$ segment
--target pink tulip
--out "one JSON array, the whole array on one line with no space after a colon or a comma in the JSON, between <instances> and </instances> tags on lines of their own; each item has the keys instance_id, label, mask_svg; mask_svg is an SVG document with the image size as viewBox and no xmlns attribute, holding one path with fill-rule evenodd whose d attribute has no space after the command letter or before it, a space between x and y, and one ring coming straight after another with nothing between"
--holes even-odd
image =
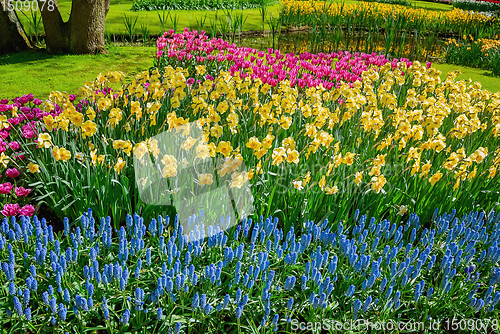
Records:
<instances>
[{"instance_id":1,"label":"pink tulip","mask_svg":"<svg viewBox=\"0 0 500 334\"><path fill-rule=\"evenodd\" d=\"M24 207L19 210L19 214L25 216L33 216L35 210L33 206L34 205L25 205Z\"/></svg>"},{"instance_id":2,"label":"pink tulip","mask_svg":"<svg viewBox=\"0 0 500 334\"><path fill-rule=\"evenodd\" d=\"M19 150L20 147L18 142L16 141L12 141L14 142L9 143L9 147L13 150ZM1 143L0 145L1 147Z\"/></svg>"},{"instance_id":3,"label":"pink tulip","mask_svg":"<svg viewBox=\"0 0 500 334\"><path fill-rule=\"evenodd\" d=\"M7 169L5 173L7 177L13 178L17 178L15 177L19 176L20 172L15 168L11 168Z\"/></svg>"},{"instance_id":4,"label":"pink tulip","mask_svg":"<svg viewBox=\"0 0 500 334\"><path fill-rule=\"evenodd\" d=\"M16 187L15 189L15 193L17 197L23 197L28 195L31 191L31 189L27 189L22 187Z\"/></svg>"},{"instance_id":5,"label":"pink tulip","mask_svg":"<svg viewBox=\"0 0 500 334\"><path fill-rule=\"evenodd\" d=\"M17 216L18 212L19 212L20 208L19 204L15 203L16 204L4 204L4 208L0 213L6 217L15 216Z\"/></svg>"},{"instance_id":6,"label":"pink tulip","mask_svg":"<svg viewBox=\"0 0 500 334\"><path fill-rule=\"evenodd\" d=\"M0 184L0 194L9 194L11 191L13 187L11 183L9 182L5 182L7 183Z\"/></svg>"}]
</instances>

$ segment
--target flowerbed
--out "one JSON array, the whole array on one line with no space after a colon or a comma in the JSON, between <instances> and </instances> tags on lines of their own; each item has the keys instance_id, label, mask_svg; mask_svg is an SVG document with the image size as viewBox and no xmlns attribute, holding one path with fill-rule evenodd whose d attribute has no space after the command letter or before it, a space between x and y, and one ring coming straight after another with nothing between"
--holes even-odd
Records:
<instances>
[{"instance_id":1,"label":"flowerbed","mask_svg":"<svg viewBox=\"0 0 500 334\"><path fill-rule=\"evenodd\" d=\"M458 41L452 39L447 42L448 46L445 58L447 63L481 68L492 71L493 75L500 76L500 41L496 39L481 39L477 40L471 39L465 39Z\"/></svg>"},{"instance_id":2,"label":"flowerbed","mask_svg":"<svg viewBox=\"0 0 500 334\"><path fill-rule=\"evenodd\" d=\"M340 87L342 82L351 83L362 80L361 74L372 67L377 68L389 63L393 69L398 68L399 62L403 62L410 67L412 63L406 59L395 59L391 61L382 55L346 52L314 54L307 52L296 55L292 53L281 54L280 50L269 49L267 52L245 47L239 47L221 39L210 39L204 32L190 31L186 30L181 34L176 34L172 29L157 40L157 67L160 72L167 64L175 68L180 67L193 71L197 65L202 65L205 69L205 76L214 77L223 70L227 70L233 77L237 72L243 79L248 75L253 79L259 79L264 84L276 87L278 83L284 80L289 80L292 88L296 87L300 90L310 87L317 87L321 84L327 90Z\"/></svg>"},{"instance_id":3,"label":"flowerbed","mask_svg":"<svg viewBox=\"0 0 500 334\"><path fill-rule=\"evenodd\" d=\"M455 8L459 8L465 10L480 12L492 12L500 10L500 1L494 0L454 0L452 3Z\"/></svg>"},{"instance_id":4,"label":"flowerbed","mask_svg":"<svg viewBox=\"0 0 500 334\"><path fill-rule=\"evenodd\" d=\"M58 116L47 115L37 127L37 144L20 140L28 160L40 166L40 173L31 175L30 181L39 196L60 216L66 215L72 221L80 216L79 210L92 205L99 216L111 215L117 225L132 210L150 218L170 209L140 199L145 188L158 180L157 191L167 191L172 200L192 206L196 198L192 195L226 185L234 192L250 190L257 214L278 216L285 224L285 230L308 219L339 219L360 206L377 215L424 211L430 206L450 211L452 205L460 204L459 215L478 207L488 210L498 208L500 151L496 143L500 134L499 96L472 84L455 80L456 73L450 73L445 81L441 83L440 72L419 63L390 62L380 57L342 53L339 59L331 59L333 55L305 55L303 59L274 51L254 58L255 69L244 50L221 44L227 51L218 54L227 61L202 60L204 49L217 42L192 39L197 48L180 43L181 37L171 36L179 48L175 57L168 57L167 35L160 41L159 50L161 68L139 74L131 84L121 84L122 73L110 73L83 87L80 92L82 102L75 105L67 94L55 93L40 107L50 111L57 105L63 106ZM364 68L359 81L347 82L355 77L340 71L339 81L325 77L330 59L347 68ZM181 154L161 145L153 138L167 131L180 133ZM144 162L149 157L159 170L155 175L137 175L135 165ZM219 199L209 197L203 207L208 218L219 213L210 210ZM203 169L188 175L180 172L189 163L203 164ZM291 71L286 69L286 61L298 70L296 85L292 85ZM184 38L189 41L192 33L184 32Z\"/></svg>"},{"instance_id":5,"label":"flowerbed","mask_svg":"<svg viewBox=\"0 0 500 334\"><path fill-rule=\"evenodd\" d=\"M440 322L457 314L465 318L489 319L490 328L498 328L498 311L500 271L496 265L499 259L500 215L473 212L458 218L454 212L437 216L437 209L431 221L421 221L414 213L402 225L360 215L358 211L340 223L309 221L285 233L276 218L244 219L231 229L226 229L232 218L223 216L219 223L207 222L202 213L193 216L186 222L160 217L147 222L137 215L127 216L126 225L115 231L109 217L99 219L89 210L82 215L80 224L72 229L66 219L64 234L54 234L52 227L36 217L3 220L0 235L1 286L4 291L1 298L2 327L15 332L80 332L84 330L171 332L221 332L238 333L242 332L288 330L299 323L311 323L331 318L344 322L361 318L393 321L397 315L399 321ZM184 233L186 225L194 228L188 236Z\"/></svg>"},{"instance_id":6,"label":"flowerbed","mask_svg":"<svg viewBox=\"0 0 500 334\"><path fill-rule=\"evenodd\" d=\"M280 16L283 23L288 26L313 26L321 22L332 27L344 26L353 29L367 30L374 26L383 29L388 32L394 31L399 34L405 31L423 34L446 34L453 33L459 35L471 35L478 39L479 31L483 37L491 37L500 33L499 18L456 9L452 11L442 12L430 11L423 9L408 8L403 6L364 2L357 4L343 4L318 1L312 2L308 1L282 0L283 6Z\"/></svg>"},{"instance_id":7,"label":"flowerbed","mask_svg":"<svg viewBox=\"0 0 500 334\"><path fill-rule=\"evenodd\" d=\"M278 2L275 0L153 0L135 0L130 10L135 11L145 10L149 11L154 10L225 10L248 9L266 7Z\"/></svg>"},{"instance_id":8,"label":"flowerbed","mask_svg":"<svg viewBox=\"0 0 500 334\"><path fill-rule=\"evenodd\" d=\"M16 216L19 214L26 216L32 216L34 212L34 207L30 204L31 190L27 185L25 174L38 172L38 166L30 161L27 162L20 146L20 138L34 141L38 135L35 125L38 120L49 114L37 108L42 104L42 100L36 99L30 94L12 100L10 104L8 100L0 100L0 202L4 206L0 213L4 216Z\"/></svg>"}]
</instances>

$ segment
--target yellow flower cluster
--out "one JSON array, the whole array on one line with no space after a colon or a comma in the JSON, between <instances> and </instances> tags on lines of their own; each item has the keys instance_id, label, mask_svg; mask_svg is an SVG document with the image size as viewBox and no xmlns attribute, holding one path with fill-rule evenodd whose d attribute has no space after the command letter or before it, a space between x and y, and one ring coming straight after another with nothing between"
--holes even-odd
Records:
<instances>
[{"instance_id":1,"label":"yellow flower cluster","mask_svg":"<svg viewBox=\"0 0 500 334\"><path fill-rule=\"evenodd\" d=\"M192 156L202 161L219 156L224 162L212 170L205 170L196 175L194 182L200 186L213 184L216 178L228 175L230 186L239 188L247 182L259 182L256 177L293 177L287 181L291 189L306 191L314 187L327 195L340 194L349 186L360 187L377 194L386 192L386 184L404 186L411 180L425 180L429 186L452 184L455 189L465 182L484 182L495 177L500 164L500 151L495 144L500 137L500 95L481 89L481 84L455 80L457 73L451 72L443 83L439 71L416 62L409 69L403 64L394 71L388 63L377 71L372 68L362 74L363 81L328 90L321 86L308 88L301 93L286 80L280 82L277 87L271 87L258 79L245 78L222 71L212 80L205 80L193 88L185 84L190 75L186 69L166 67L162 77L157 71L140 73L131 84L120 86L112 96L94 92L107 80L101 78L80 90L92 103L80 112L76 111L63 94L56 93L42 106L49 109L52 103L62 103L65 107L57 119L44 119L47 132L39 134L38 147L47 149L51 147L56 160L67 161L72 155L67 149L58 147L63 141L55 139L58 133L74 136L80 160L89 154L93 165L104 164L119 173L132 164L130 159L150 155L162 162L161 175L165 178L176 178L180 164L187 163L173 154L160 154L159 142L149 139L166 130L174 130L184 138L179 145L181 152L193 152ZM300 168L306 164L318 164L323 167L311 173ZM193 127L202 131L202 138L191 137ZM385 170L397 166L402 168L399 173L390 173ZM198 74L205 70L201 67L196 67ZM243 162L248 171L240 170ZM115 78L111 73L104 77Z\"/></svg>"},{"instance_id":2,"label":"yellow flower cluster","mask_svg":"<svg viewBox=\"0 0 500 334\"><path fill-rule=\"evenodd\" d=\"M497 38L500 36L495 36L495 39L490 39L484 38L476 40L471 36L463 36L463 41L464 39L465 43L469 43L467 49L467 50L471 50L471 44L478 45L481 47L481 51L487 58L488 56L488 51L492 49L497 50L500 48L500 39ZM450 45L456 47L460 47L460 46L459 42L455 39L448 39L447 43L445 44Z\"/></svg>"},{"instance_id":3,"label":"yellow flower cluster","mask_svg":"<svg viewBox=\"0 0 500 334\"><path fill-rule=\"evenodd\" d=\"M377 20L382 19L384 20L390 17L404 17L407 22L415 23L416 22L439 24L443 26L450 25L475 25L495 22L497 18L455 8L454 10L445 12L431 11L421 8L416 8L372 2L363 2L351 4L341 3L333 3L321 1L281 0L283 6L283 10L287 13L298 13L305 15L320 13L322 14L326 11L330 16L351 17L363 15L363 17Z\"/></svg>"}]
</instances>

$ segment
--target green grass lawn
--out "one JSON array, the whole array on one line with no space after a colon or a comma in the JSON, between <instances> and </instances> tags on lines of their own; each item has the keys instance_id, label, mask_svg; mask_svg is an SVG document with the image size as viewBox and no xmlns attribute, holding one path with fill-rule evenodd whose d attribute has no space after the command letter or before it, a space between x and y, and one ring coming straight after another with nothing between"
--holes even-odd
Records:
<instances>
[{"instance_id":1,"label":"green grass lawn","mask_svg":"<svg viewBox=\"0 0 500 334\"><path fill-rule=\"evenodd\" d=\"M141 34L141 27L147 27L150 34L160 34L162 31L159 16L168 15L167 11L145 11L133 12L129 10L133 3L133 0L111 0L110 8L106 18L106 31L112 34L123 34L128 33L124 21L124 16L126 15L134 20L138 18L135 26L136 34ZM201 30L202 27L197 23L205 20L204 30L208 31L211 21L214 22L217 14L218 20L225 19L225 12L221 10L217 11L194 11L180 10L178 11L170 11L171 16L177 15L178 22L177 31L181 31L185 27ZM243 13L243 17L246 20L243 26L243 31L258 30L262 30L262 19L258 9L249 9L247 10L234 10L231 15L235 16ZM59 3L60 10L63 20L68 20L71 9L71 0L60 0ZM267 21L271 15L278 18L281 5L277 4L266 8L271 13L266 15L266 28L268 30ZM27 33L29 33L29 28L28 19L20 13L17 13ZM173 29L173 24L169 18L164 26L164 30ZM26 15L31 18L31 12ZM41 28L43 31L43 24Z\"/></svg>"},{"instance_id":2,"label":"green grass lawn","mask_svg":"<svg viewBox=\"0 0 500 334\"><path fill-rule=\"evenodd\" d=\"M49 55L43 52L25 52L0 56L0 83L0 99L11 98L25 94L32 93L38 98L46 98L52 90L76 93L81 85L86 81L94 80L100 72L115 71L124 71L130 81L134 75L153 66L153 61L155 53L155 47L134 47L128 46L122 47L110 46L110 54L90 55ZM462 79L470 79L481 82L483 88L496 92L500 87L500 78L491 77L485 70L445 64L436 64L435 67L443 72L442 79L444 80L449 71L460 69L463 73L457 78Z\"/></svg>"},{"instance_id":3,"label":"green grass lawn","mask_svg":"<svg viewBox=\"0 0 500 334\"><path fill-rule=\"evenodd\" d=\"M141 27L147 27L150 34L158 34L162 32L159 16L167 15L167 12L157 11L146 11L132 12L130 10L134 0L111 0L110 8L106 20L106 30L111 34L124 34L128 32L124 23L124 14L133 19L138 18L135 26L136 34L141 34ZM215 22L216 14L219 22L225 18L225 12L221 10L217 11L184 11L170 11L171 16L177 15L178 22L177 31L181 31L185 26L194 29L209 31L211 22ZM233 16L242 14L246 20L243 26L243 31L262 30L262 19L259 9L242 10L231 11ZM454 9L451 5L411 0L412 7L417 8L421 8L433 11L446 11ZM64 20L68 20L71 9L71 0L59 0L59 5L61 14ZM268 29L267 21L271 15L278 18L280 9L280 3L266 8L269 12L265 20L265 28ZM28 34L29 28L28 19L19 12L18 15ZM333 0L333 2L355 3L359 3L359 0ZM165 30L173 28L172 22L169 18L164 25ZM203 27L198 24L205 19L205 23ZM31 17L31 13L26 13L28 17ZM43 29L43 23L40 29Z\"/></svg>"},{"instance_id":4,"label":"green grass lawn","mask_svg":"<svg viewBox=\"0 0 500 334\"><path fill-rule=\"evenodd\" d=\"M155 54L155 47L112 47L108 48L110 54L88 55L49 55L43 52L25 52L0 56L0 98L11 98L25 94L32 93L38 98L46 98L52 90L65 91L69 93L77 93L78 89L84 82L95 79L100 72L105 73L109 71L122 71L126 73L129 80L136 74L153 66L153 58Z\"/></svg>"}]
</instances>

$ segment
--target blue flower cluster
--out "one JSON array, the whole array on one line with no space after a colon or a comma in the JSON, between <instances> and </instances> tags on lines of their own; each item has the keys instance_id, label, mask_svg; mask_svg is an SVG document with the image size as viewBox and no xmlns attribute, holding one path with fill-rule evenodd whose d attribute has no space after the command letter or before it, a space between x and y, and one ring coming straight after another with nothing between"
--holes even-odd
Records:
<instances>
[{"instance_id":1,"label":"blue flower cluster","mask_svg":"<svg viewBox=\"0 0 500 334\"><path fill-rule=\"evenodd\" d=\"M188 319L203 319L213 331L221 328L219 314L228 314L236 327L244 320L247 326L265 327L277 331L279 326L289 326L299 311L311 317L322 316L332 318L348 315L353 319L391 313L402 307L421 305L431 311L435 306L444 317L458 307L465 314L496 313L500 295L496 287L500 280L500 215L473 212L460 218L453 212L440 215L436 211L432 220L423 225L414 213L400 225L361 216L357 210L353 217L344 222L332 223L326 220L318 223L310 221L284 232L276 218L244 219L229 230L231 217L224 217L214 225L205 225L202 212L183 225L176 217L171 221L160 216L146 225L138 214L126 216L126 225L117 230L112 230L110 217L102 218L98 225L90 210L83 214L78 225L70 228L68 220L64 219L64 233L57 236L43 218L3 219L0 228L0 283L7 288L3 301L10 321L27 321L39 327L49 318L51 325L64 327L81 319L96 319L112 327L154 325L157 331L179 333ZM420 314L416 311L409 316L417 319Z\"/></svg>"}]
</instances>

